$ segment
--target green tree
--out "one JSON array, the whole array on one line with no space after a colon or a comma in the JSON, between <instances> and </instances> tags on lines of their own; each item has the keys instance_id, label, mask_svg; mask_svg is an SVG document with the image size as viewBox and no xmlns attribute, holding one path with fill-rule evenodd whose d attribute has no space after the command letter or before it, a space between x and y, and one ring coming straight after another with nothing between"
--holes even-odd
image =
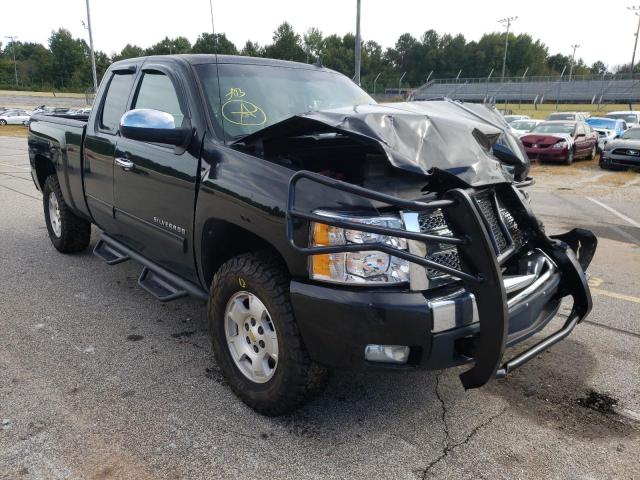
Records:
<instances>
[{"instance_id":1,"label":"green tree","mask_svg":"<svg viewBox=\"0 0 640 480\"><path fill-rule=\"evenodd\" d=\"M86 59L85 52L86 43L81 40L74 39L69 31L61 28L57 31L52 32L49 41L49 46L52 56L52 66L51 70L52 78L56 85L63 88L67 88L75 86L72 81L77 71Z\"/></svg>"},{"instance_id":2,"label":"green tree","mask_svg":"<svg viewBox=\"0 0 640 480\"><path fill-rule=\"evenodd\" d=\"M128 44L121 50L120 54L115 54L112 58L113 62L121 60L130 58L134 58L144 56L145 52L142 48L136 45Z\"/></svg>"},{"instance_id":3,"label":"green tree","mask_svg":"<svg viewBox=\"0 0 640 480\"><path fill-rule=\"evenodd\" d=\"M189 41L186 37L180 36L173 39L166 37L161 41L153 45L145 51L147 55L161 55L176 54L191 53L191 45Z\"/></svg>"},{"instance_id":4,"label":"green tree","mask_svg":"<svg viewBox=\"0 0 640 480\"><path fill-rule=\"evenodd\" d=\"M205 33L201 33L198 37L192 48L192 53L215 53L222 54L237 55L238 51L235 45L228 39L224 33L215 34Z\"/></svg>"},{"instance_id":5,"label":"green tree","mask_svg":"<svg viewBox=\"0 0 640 480\"><path fill-rule=\"evenodd\" d=\"M283 22L274 32L273 39L273 43L265 47L265 57L304 62L306 59L306 54L302 46L302 40L299 34L297 34L289 23Z\"/></svg>"},{"instance_id":6,"label":"green tree","mask_svg":"<svg viewBox=\"0 0 640 480\"><path fill-rule=\"evenodd\" d=\"M260 57L264 55L264 50L258 43L247 40L240 54L244 56Z\"/></svg>"},{"instance_id":7,"label":"green tree","mask_svg":"<svg viewBox=\"0 0 640 480\"><path fill-rule=\"evenodd\" d=\"M305 32L303 36L303 47L307 56L307 63L315 62L319 58L323 48L323 34L318 28L312 27Z\"/></svg>"},{"instance_id":8,"label":"green tree","mask_svg":"<svg viewBox=\"0 0 640 480\"><path fill-rule=\"evenodd\" d=\"M606 65L602 61L598 60L599 61L594 62L590 68L590 73L598 75L600 75L604 74L608 70Z\"/></svg>"}]
</instances>

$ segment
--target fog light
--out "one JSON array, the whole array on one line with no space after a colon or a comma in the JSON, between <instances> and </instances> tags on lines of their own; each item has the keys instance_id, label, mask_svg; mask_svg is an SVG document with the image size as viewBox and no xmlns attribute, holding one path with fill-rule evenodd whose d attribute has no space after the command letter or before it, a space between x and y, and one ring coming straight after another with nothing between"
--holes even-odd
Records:
<instances>
[{"instance_id":1,"label":"fog light","mask_svg":"<svg viewBox=\"0 0 640 480\"><path fill-rule=\"evenodd\" d=\"M389 345L382 345L370 344L365 347L365 359L369 361L376 362L403 364L407 362L410 349L408 346Z\"/></svg>"}]
</instances>

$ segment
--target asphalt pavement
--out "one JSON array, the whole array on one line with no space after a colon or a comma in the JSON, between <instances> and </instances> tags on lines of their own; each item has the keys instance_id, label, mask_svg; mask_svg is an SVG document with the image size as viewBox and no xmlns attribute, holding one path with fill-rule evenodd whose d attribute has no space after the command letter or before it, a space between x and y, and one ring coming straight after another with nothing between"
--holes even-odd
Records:
<instances>
[{"instance_id":1,"label":"asphalt pavement","mask_svg":"<svg viewBox=\"0 0 640 480\"><path fill-rule=\"evenodd\" d=\"M457 376L465 369L397 374L334 372L325 393L294 414L278 418L260 417L237 399L225 383L211 354L203 303L189 299L160 304L135 285L140 268L131 261L111 268L90 253L62 256L50 244L44 222L41 197L30 180L25 138L0 137L0 479L219 478L393 478L410 479L433 478L532 478L640 478L640 281L640 186L629 172L610 178L588 164L539 169L538 183L531 189L533 206L552 234L577 226L594 229L601 243L590 271L595 310L570 336L506 378L465 393ZM546 331L561 324L560 317ZM92 246L99 234L94 228Z\"/></svg>"}]
</instances>

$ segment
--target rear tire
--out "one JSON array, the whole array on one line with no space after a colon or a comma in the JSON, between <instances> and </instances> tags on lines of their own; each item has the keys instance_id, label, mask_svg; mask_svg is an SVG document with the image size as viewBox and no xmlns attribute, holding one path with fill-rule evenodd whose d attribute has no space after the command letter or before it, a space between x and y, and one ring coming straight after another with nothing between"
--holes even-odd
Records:
<instances>
[{"instance_id":1,"label":"rear tire","mask_svg":"<svg viewBox=\"0 0 640 480\"><path fill-rule=\"evenodd\" d=\"M274 416L285 414L295 410L323 388L328 377L328 370L310 359L297 326L289 296L289 278L285 270L273 256L266 252L242 254L226 262L215 275L211 287L208 305L208 314L212 346L217 362L232 390L246 404L263 415Z\"/></svg>"},{"instance_id":2,"label":"rear tire","mask_svg":"<svg viewBox=\"0 0 640 480\"><path fill-rule=\"evenodd\" d=\"M56 175L51 175L45 180L43 202L45 220L50 239L55 248L62 253L76 253L84 250L89 246L91 231L91 224L90 222L75 215L65 203L57 177Z\"/></svg>"},{"instance_id":3,"label":"rear tire","mask_svg":"<svg viewBox=\"0 0 640 480\"><path fill-rule=\"evenodd\" d=\"M0 126L2 126L7 125L7 121L3 119L0 119Z\"/></svg>"}]
</instances>

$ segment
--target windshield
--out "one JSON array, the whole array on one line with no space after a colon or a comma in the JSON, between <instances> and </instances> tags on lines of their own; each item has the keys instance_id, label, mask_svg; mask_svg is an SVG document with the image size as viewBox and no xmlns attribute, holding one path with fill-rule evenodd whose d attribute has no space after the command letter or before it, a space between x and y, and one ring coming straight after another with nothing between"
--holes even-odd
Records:
<instances>
[{"instance_id":1,"label":"windshield","mask_svg":"<svg viewBox=\"0 0 640 480\"><path fill-rule=\"evenodd\" d=\"M530 133L555 133L568 134L572 135L575 128L575 124L571 123L557 123L545 122L536 126Z\"/></svg>"},{"instance_id":2,"label":"windshield","mask_svg":"<svg viewBox=\"0 0 640 480\"><path fill-rule=\"evenodd\" d=\"M630 129L625 132L622 136L621 138L629 140L640 140L640 128L633 128L635 129Z\"/></svg>"},{"instance_id":3,"label":"windshield","mask_svg":"<svg viewBox=\"0 0 640 480\"><path fill-rule=\"evenodd\" d=\"M340 74L319 70L258 65L220 64L218 69L219 85L216 76L216 64L208 64L195 67L203 85L210 108L213 122L221 126L227 139L237 139L250 134L295 115L311 111L376 103L373 99L348 78Z\"/></svg>"},{"instance_id":4,"label":"windshield","mask_svg":"<svg viewBox=\"0 0 640 480\"><path fill-rule=\"evenodd\" d=\"M609 118L617 119L621 119L625 120L627 123L636 123L637 119L636 115L632 114L607 114L606 116Z\"/></svg>"},{"instance_id":5,"label":"windshield","mask_svg":"<svg viewBox=\"0 0 640 480\"><path fill-rule=\"evenodd\" d=\"M519 121L515 121L510 124L512 128L516 129L517 130L524 130L529 131L535 127L537 122L520 120Z\"/></svg>"}]
</instances>

